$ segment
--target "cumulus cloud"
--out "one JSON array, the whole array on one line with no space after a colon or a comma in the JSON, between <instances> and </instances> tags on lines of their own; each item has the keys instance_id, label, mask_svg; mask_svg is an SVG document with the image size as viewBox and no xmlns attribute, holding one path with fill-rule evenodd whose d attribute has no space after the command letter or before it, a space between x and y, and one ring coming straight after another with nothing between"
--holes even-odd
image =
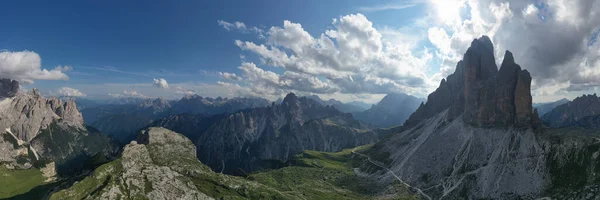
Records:
<instances>
[{"instance_id":1,"label":"cumulus cloud","mask_svg":"<svg viewBox=\"0 0 600 200\"><path fill-rule=\"evenodd\" d=\"M318 37L314 37L303 29L301 24L285 20L282 27L274 26L266 31L266 42L259 44L249 41L236 40L235 44L243 50L249 51L258 55L262 62L261 67L251 62L244 62L239 68L242 72L242 77L254 92L274 94L279 92L293 90L297 91L323 94L340 93L379 93L402 92L413 94L423 95L432 89L432 83L426 75L428 61L433 57L426 49L417 55L412 52L412 46L401 43L392 43L383 39L382 35L363 14L351 14L332 20L332 29L324 31ZM284 72L280 73L264 70L264 66L272 66L282 68Z\"/></svg>"},{"instance_id":2,"label":"cumulus cloud","mask_svg":"<svg viewBox=\"0 0 600 200\"><path fill-rule=\"evenodd\" d=\"M76 89L68 87L63 87L59 89L58 89L57 93L61 96L70 97L84 97L87 95Z\"/></svg>"},{"instance_id":3,"label":"cumulus cloud","mask_svg":"<svg viewBox=\"0 0 600 200\"><path fill-rule=\"evenodd\" d=\"M221 76L224 80L231 81L240 81L242 78L238 76L234 73L222 72L218 72L219 76Z\"/></svg>"},{"instance_id":4,"label":"cumulus cloud","mask_svg":"<svg viewBox=\"0 0 600 200\"><path fill-rule=\"evenodd\" d=\"M25 83L32 83L36 80L68 80L69 78L64 72L68 71L72 69L70 66L59 66L53 69L49 70L41 68L41 58L37 53L30 51L22 51L18 52L2 51L0 54L0 77L13 79Z\"/></svg>"},{"instance_id":5,"label":"cumulus cloud","mask_svg":"<svg viewBox=\"0 0 600 200\"><path fill-rule=\"evenodd\" d=\"M167 82L164 78L154 78L153 81L154 86L158 87L159 88L168 88L169 86Z\"/></svg>"},{"instance_id":6,"label":"cumulus cloud","mask_svg":"<svg viewBox=\"0 0 600 200\"><path fill-rule=\"evenodd\" d=\"M589 90L600 86L600 63L598 63L600 48L595 41L600 25L600 2L592 0L573 0L519 1L482 0L452 0L450 4L458 6L445 5L448 1L430 1L434 12L440 13L440 18L433 23L434 27L429 28L428 35L430 41L437 49L435 55L444 60L444 68L453 70L457 62L468 47L472 39L484 35L490 36L495 46L495 52L497 63L501 62L505 50L510 50L513 54L517 63L531 72L534 80L533 86L534 94L544 96L550 93Z\"/></svg>"},{"instance_id":7,"label":"cumulus cloud","mask_svg":"<svg viewBox=\"0 0 600 200\"><path fill-rule=\"evenodd\" d=\"M137 98L149 98L149 97L138 92L134 90L125 90L121 93L109 93L109 96L117 98L126 98L130 97Z\"/></svg>"},{"instance_id":8,"label":"cumulus cloud","mask_svg":"<svg viewBox=\"0 0 600 200\"><path fill-rule=\"evenodd\" d=\"M217 22L219 26L223 27L224 29L228 31L232 31L236 30L241 32L244 33L256 33L260 36L262 37L263 30L257 27L252 27L246 26L246 24L242 22L237 21L233 22L229 22L222 20L218 20Z\"/></svg>"},{"instance_id":9,"label":"cumulus cloud","mask_svg":"<svg viewBox=\"0 0 600 200\"><path fill-rule=\"evenodd\" d=\"M195 91L190 89L187 89L181 86L176 86L172 88L172 89L175 94L182 95L190 95L195 94Z\"/></svg>"}]
</instances>

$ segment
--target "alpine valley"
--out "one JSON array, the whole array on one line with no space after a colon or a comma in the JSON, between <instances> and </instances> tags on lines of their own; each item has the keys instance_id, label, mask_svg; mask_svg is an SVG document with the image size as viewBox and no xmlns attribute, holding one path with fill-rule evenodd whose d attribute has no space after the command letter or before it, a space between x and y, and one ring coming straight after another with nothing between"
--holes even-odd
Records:
<instances>
[{"instance_id":1,"label":"alpine valley","mask_svg":"<svg viewBox=\"0 0 600 200\"><path fill-rule=\"evenodd\" d=\"M532 76L515 62L512 52L506 51L498 68L492 42L486 35L473 40L453 72L441 81L438 88L425 99L399 93L391 93L369 108L357 103L345 103L332 99L326 101L316 96L297 96L294 92L275 102L255 97L213 98L190 95L177 100L155 98L127 99L119 103L79 103L87 107L80 112L76 100L42 96L37 89L24 90L16 80L0 79L0 198L21 199L336 199L600 199L600 99L596 94L534 106L531 93ZM538 109L543 108L545 113L540 117Z\"/></svg>"}]
</instances>

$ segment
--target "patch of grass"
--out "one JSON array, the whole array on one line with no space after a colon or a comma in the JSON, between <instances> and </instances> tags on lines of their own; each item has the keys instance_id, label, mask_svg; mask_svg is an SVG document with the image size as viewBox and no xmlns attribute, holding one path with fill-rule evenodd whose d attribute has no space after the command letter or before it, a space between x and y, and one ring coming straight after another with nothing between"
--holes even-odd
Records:
<instances>
[{"instance_id":1,"label":"patch of grass","mask_svg":"<svg viewBox=\"0 0 600 200\"><path fill-rule=\"evenodd\" d=\"M248 179L253 180L257 182L276 189L286 194L306 199L377 199L379 194L383 192L387 192L396 199L418 199L418 197L411 193L407 188L400 184L396 184L390 187L382 185L372 178L356 175L353 170L354 166L360 165L363 159L352 154L353 149L346 149L339 152L322 152L307 150L302 153L297 155L289 162L290 166L279 169L256 173L249 175ZM359 152L363 152L371 147L371 145L356 147L355 151Z\"/></svg>"},{"instance_id":2,"label":"patch of grass","mask_svg":"<svg viewBox=\"0 0 600 200\"><path fill-rule=\"evenodd\" d=\"M12 197L21 194L25 193L37 186L44 184L45 179L42 175L41 171L34 168L26 170L10 170L0 165L0 199Z\"/></svg>"},{"instance_id":3,"label":"patch of grass","mask_svg":"<svg viewBox=\"0 0 600 200\"><path fill-rule=\"evenodd\" d=\"M111 184L115 184L113 179L111 179L112 175L118 174L123 169L120 163L120 159L117 160L110 162L99 167L94 171L93 175L89 176L77 183L72 185L68 190L62 190L53 194L50 198L51 200L74 199L82 199L88 196L93 196L99 191L106 186Z\"/></svg>"}]
</instances>

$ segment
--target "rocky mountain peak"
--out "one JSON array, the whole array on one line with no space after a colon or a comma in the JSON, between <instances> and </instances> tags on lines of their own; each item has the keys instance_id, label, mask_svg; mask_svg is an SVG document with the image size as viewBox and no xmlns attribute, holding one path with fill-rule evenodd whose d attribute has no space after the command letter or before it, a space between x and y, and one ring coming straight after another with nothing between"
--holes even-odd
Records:
<instances>
[{"instance_id":1,"label":"rocky mountain peak","mask_svg":"<svg viewBox=\"0 0 600 200\"><path fill-rule=\"evenodd\" d=\"M160 127L151 127L141 131L136 140L135 140L137 144L153 145L162 146L161 151L167 151L176 152L180 154L185 154L191 157L196 157L196 148L192 142L188 138L183 135L174 132L168 129Z\"/></svg>"},{"instance_id":2,"label":"rocky mountain peak","mask_svg":"<svg viewBox=\"0 0 600 200\"><path fill-rule=\"evenodd\" d=\"M287 105L288 104L298 101L298 97L295 94L291 92L292 93L287 94L285 98L283 99L282 104L285 104L287 101Z\"/></svg>"},{"instance_id":3,"label":"rocky mountain peak","mask_svg":"<svg viewBox=\"0 0 600 200\"><path fill-rule=\"evenodd\" d=\"M157 110L161 110L166 109L171 107L171 106L168 100L163 98L158 98L154 99L145 99L137 105L140 108L152 108Z\"/></svg>"},{"instance_id":4,"label":"rocky mountain peak","mask_svg":"<svg viewBox=\"0 0 600 200\"><path fill-rule=\"evenodd\" d=\"M572 126L578 123L578 121L582 120L587 117L591 117L593 116L600 115L600 98L595 94L585 94L576 98L572 101L557 106L553 109L547 113L542 116L542 121L547 125L551 127L561 127Z\"/></svg>"},{"instance_id":5,"label":"rocky mountain peak","mask_svg":"<svg viewBox=\"0 0 600 200\"><path fill-rule=\"evenodd\" d=\"M0 81L0 98L7 98L14 97L18 92L20 87L18 82L14 80L3 78L1 78Z\"/></svg>"},{"instance_id":6,"label":"rocky mountain peak","mask_svg":"<svg viewBox=\"0 0 600 200\"><path fill-rule=\"evenodd\" d=\"M47 128L50 124L56 120L62 120L71 126L83 128L83 119L81 113L78 111L74 100L69 100L65 102L57 98L51 98L49 99L42 97L37 89L33 89L29 92L15 93L19 87L17 81L2 78L1 83L0 94L9 94L5 97L13 97L13 99L6 99L0 109L0 131L9 130L19 139L27 142L34 138L40 131Z\"/></svg>"},{"instance_id":7,"label":"rocky mountain peak","mask_svg":"<svg viewBox=\"0 0 600 200\"><path fill-rule=\"evenodd\" d=\"M415 125L420 121L431 117L447 109L450 120L460 117L467 123L480 127L499 127L514 126L519 127L530 126L536 121L532 110L532 99L530 91L531 77L527 70L522 70L520 66L514 62L514 58L511 52L507 51L499 71L496 65L491 40L486 36L474 40L461 61L457 65L455 72L440 82L439 88L428 96L427 103L423 104L406 122L407 126Z\"/></svg>"}]
</instances>

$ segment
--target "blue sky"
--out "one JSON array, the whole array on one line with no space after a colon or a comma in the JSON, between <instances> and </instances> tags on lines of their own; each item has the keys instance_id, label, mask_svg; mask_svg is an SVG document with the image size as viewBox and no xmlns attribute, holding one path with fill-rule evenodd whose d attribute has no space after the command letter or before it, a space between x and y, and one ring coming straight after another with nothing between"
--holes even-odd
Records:
<instances>
[{"instance_id":1,"label":"blue sky","mask_svg":"<svg viewBox=\"0 0 600 200\"><path fill-rule=\"evenodd\" d=\"M63 87L76 90L88 98L110 98L126 96L131 94L149 97L179 98L183 95L194 93L206 96L260 96L272 99L291 91L303 94L318 94L325 98L336 98L344 101L359 100L373 103L389 92L403 92L423 97L433 90L442 78L453 71L453 66L462 54L471 40L484 34L493 34L493 41L502 48L520 48L518 39L505 39L524 28L510 23L517 20L530 20L526 14L529 5L535 5L535 15L560 16L560 6L552 7L556 1L523 3L486 1L471 2L457 1L315 1L274 1L63 1L59 3L47 1L6 1L0 9L0 48L7 52L32 51L41 57L41 68L50 70L58 66L70 66L69 70L62 70L69 78L34 77L24 88L38 88L46 95L60 95ZM371 30L356 30L344 29L342 19L358 22L370 22L372 27L381 37L383 59L371 61L367 56L355 70L316 72L311 68L299 69L293 66L314 62L317 58L307 58L305 62L278 65L265 62L266 55L244 46L236 45L236 40L280 49L289 56L304 57L314 55L296 52L290 47L301 45L285 43L268 34L272 27L281 28L283 32L292 33L283 24L288 19L291 25L298 25L315 40L332 29L342 36L345 30L358 36ZM537 87L540 101L568 97L595 90L590 77L583 77L575 83L571 77L554 82L561 70L540 76ZM590 45L588 49L569 57L567 62L554 63L558 69L570 65L576 66L583 57L595 61L597 45ZM597 33L598 22L592 20L582 25L592 34L581 34L580 42L588 44L593 33ZM471 7L476 7L482 24L489 27L467 30L472 11ZM351 54L362 50L357 48L343 49L341 39L328 34L339 52ZM380 72L376 63L388 62L402 64ZM527 53L516 53L516 57L533 66L538 63L526 61ZM163 78L170 86L164 87L153 84L153 80ZM579 23L556 18L555 26ZM235 22L243 23L246 28L225 27L225 23L235 24ZM540 40L540 44L526 45L524 49L537 49L546 42ZM239 79L225 79L223 73L235 74ZM346 73L352 85L340 77L331 76ZM577 84L593 86L578 90L571 89ZM359 37L354 41L363 46L369 45ZM490 26L495 23L501 25L501 31ZM587 67L596 71L596 62ZM558 39L571 39L561 35L556 35ZM531 67L530 71L548 71ZM542 10L540 5L546 5L550 8ZM534 23L552 23L539 20ZM10 78L24 77L17 74ZM498 61L503 53L497 53ZM504 15L499 11L505 7ZM386 73L395 74L387 78ZM565 93L556 96L557 91ZM554 52L541 52L550 55ZM298 84L308 85L301 88Z\"/></svg>"}]
</instances>

